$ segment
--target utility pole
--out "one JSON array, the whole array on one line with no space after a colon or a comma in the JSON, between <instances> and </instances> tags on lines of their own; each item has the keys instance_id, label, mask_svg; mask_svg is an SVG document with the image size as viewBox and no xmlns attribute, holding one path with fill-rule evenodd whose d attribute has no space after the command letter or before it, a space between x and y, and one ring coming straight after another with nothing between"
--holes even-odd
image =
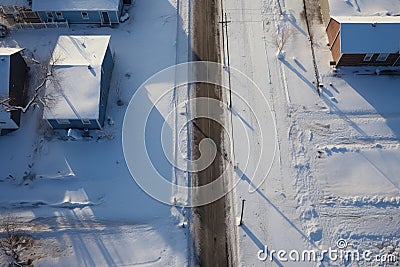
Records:
<instances>
[{"instance_id":1,"label":"utility pole","mask_svg":"<svg viewBox=\"0 0 400 267\"><path fill-rule=\"evenodd\" d=\"M224 27L225 23L223 18L222 17L222 21L218 22L222 25L222 35L223 51L223 56L224 58L223 57L224 66L226 65L225 58L225 44ZM224 12L223 3L223 1L220 1L221 14L225 13Z\"/></svg>"},{"instance_id":2,"label":"utility pole","mask_svg":"<svg viewBox=\"0 0 400 267\"><path fill-rule=\"evenodd\" d=\"M232 96L231 83L230 64L229 42L228 33L228 23L232 22L230 21L228 21L226 12L224 15L224 19L221 23L223 27L225 27L226 42L227 60L228 77L229 85L229 99L230 97L229 106L230 111L232 108ZM225 42L224 41L224 34L222 34L223 38L223 46ZM225 56L224 58L224 63L225 61Z\"/></svg>"},{"instance_id":3,"label":"utility pole","mask_svg":"<svg viewBox=\"0 0 400 267\"><path fill-rule=\"evenodd\" d=\"M224 55L225 53L225 40L224 36L225 35L226 35L226 42L227 66L225 61L225 54L224 56L224 69L228 69L228 77L229 85L228 83L229 97L229 104L228 108L230 112L231 125L232 129L232 164L235 165L234 140L233 135L234 137L233 130L232 107L232 93L231 82L230 61L229 44L228 27L228 23L229 23L233 22L227 19L227 14L223 9L222 0L221 2L221 11L224 15L221 22L222 26L222 33L223 47ZM225 28L225 34L224 35L224 30L224 26Z\"/></svg>"}]
</instances>

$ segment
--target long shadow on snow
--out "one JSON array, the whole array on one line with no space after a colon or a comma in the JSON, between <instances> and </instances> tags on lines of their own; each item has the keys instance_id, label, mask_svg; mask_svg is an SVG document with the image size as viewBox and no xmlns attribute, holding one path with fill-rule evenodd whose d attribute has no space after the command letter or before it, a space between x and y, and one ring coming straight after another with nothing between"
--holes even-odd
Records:
<instances>
[{"instance_id":1,"label":"long shadow on snow","mask_svg":"<svg viewBox=\"0 0 400 267\"><path fill-rule=\"evenodd\" d=\"M400 92L399 87L400 81L400 77L396 76L355 75L354 75L349 74L342 77L347 83L374 108L379 115L386 119L386 123L399 140L400 137L400 104L399 106Z\"/></svg>"},{"instance_id":2,"label":"long shadow on snow","mask_svg":"<svg viewBox=\"0 0 400 267\"><path fill-rule=\"evenodd\" d=\"M238 168L236 168L235 171L239 177L240 177L247 182L248 182L251 187L272 207L278 212L281 217L285 219L288 224L292 227L302 236L304 240L308 241L313 247L317 247L313 240L309 240L311 239L291 221L278 207L267 198L263 192L261 192L259 188L254 185L250 178L245 174Z\"/></svg>"}]
</instances>

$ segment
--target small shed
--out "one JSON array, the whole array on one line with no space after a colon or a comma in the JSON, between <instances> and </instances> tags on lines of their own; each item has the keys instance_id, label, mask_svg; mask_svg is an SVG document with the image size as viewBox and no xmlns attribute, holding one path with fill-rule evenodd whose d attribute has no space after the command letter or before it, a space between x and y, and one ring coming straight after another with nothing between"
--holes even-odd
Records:
<instances>
[{"instance_id":1,"label":"small shed","mask_svg":"<svg viewBox=\"0 0 400 267\"><path fill-rule=\"evenodd\" d=\"M390 16L378 17L380 16L337 16L332 17L327 27L327 32L331 53L336 66L400 66L400 34L400 17Z\"/></svg>"},{"instance_id":2,"label":"small shed","mask_svg":"<svg viewBox=\"0 0 400 267\"><path fill-rule=\"evenodd\" d=\"M60 36L53 52L52 57L54 62L53 71L54 76L46 84L46 95L52 96L55 102L47 106L44 111L44 117L53 129L67 129L71 128L80 129L100 129L104 124L109 89L114 62L109 43L110 41L110 36Z\"/></svg>"},{"instance_id":3,"label":"small shed","mask_svg":"<svg viewBox=\"0 0 400 267\"><path fill-rule=\"evenodd\" d=\"M109 26L113 24L118 24L123 11L124 1L122 0L32 0L32 10L38 13L42 22L64 22L66 21L70 24L99 24L105 26Z\"/></svg>"},{"instance_id":4,"label":"small shed","mask_svg":"<svg viewBox=\"0 0 400 267\"><path fill-rule=\"evenodd\" d=\"M28 70L27 64L20 53L23 49L17 48L0 48L0 101L6 101L9 106L21 106L24 104L25 90L25 83ZM0 133L4 134L10 131L18 129L20 125L21 114L21 110L15 109L9 111L4 109L3 107L0 107Z\"/></svg>"}]
</instances>

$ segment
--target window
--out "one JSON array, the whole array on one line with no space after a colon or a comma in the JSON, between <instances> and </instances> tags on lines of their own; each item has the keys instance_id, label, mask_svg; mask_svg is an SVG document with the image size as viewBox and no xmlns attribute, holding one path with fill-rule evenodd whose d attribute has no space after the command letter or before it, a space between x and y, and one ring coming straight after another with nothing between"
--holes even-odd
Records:
<instances>
[{"instance_id":1,"label":"window","mask_svg":"<svg viewBox=\"0 0 400 267\"><path fill-rule=\"evenodd\" d=\"M85 19L89 19L89 16L87 12L81 12L82 18Z\"/></svg>"},{"instance_id":2,"label":"window","mask_svg":"<svg viewBox=\"0 0 400 267\"><path fill-rule=\"evenodd\" d=\"M65 124L63 125L67 124L70 124L70 121L67 119L58 119L56 120L58 124Z\"/></svg>"},{"instance_id":3,"label":"window","mask_svg":"<svg viewBox=\"0 0 400 267\"><path fill-rule=\"evenodd\" d=\"M366 56L364 58L364 62L368 62L371 61L374 54L366 54Z\"/></svg>"},{"instance_id":4,"label":"window","mask_svg":"<svg viewBox=\"0 0 400 267\"><path fill-rule=\"evenodd\" d=\"M91 121L87 119L82 119L82 123L87 125L92 123L91 122Z\"/></svg>"},{"instance_id":5,"label":"window","mask_svg":"<svg viewBox=\"0 0 400 267\"><path fill-rule=\"evenodd\" d=\"M0 121L0 124L6 124L6 122L2 121Z\"/></svg>"},{"instance_id":6,"label":"window","mask_svg":"<svg viewBox=\"0 0 400 267\"><path fill-rule=\"evenodd\" d=\"M56 17L59 19L63 19L63 15L62 12L56 12Z\"/></svg>"},{"instance_id":7,"label":"window","mask_svg":"<svg viewBox=\"0 0 400 267\"><path fill-rule=\"evenodd\" d=\"M47 22L53 22L54 19L53 14L52 12L46 12L47 20Z\"/></svg>"},{"instance_id":8,"label":"window","mask_svg":"<svg viewBox=\"0 0 400 267\"><path fill-rule=\"evenodd\" d=\"M378 61L382 62L386 61L389 56L389 54L387 53L382 53L378 55L377 60Z\"/></svg>"}]
</instances>

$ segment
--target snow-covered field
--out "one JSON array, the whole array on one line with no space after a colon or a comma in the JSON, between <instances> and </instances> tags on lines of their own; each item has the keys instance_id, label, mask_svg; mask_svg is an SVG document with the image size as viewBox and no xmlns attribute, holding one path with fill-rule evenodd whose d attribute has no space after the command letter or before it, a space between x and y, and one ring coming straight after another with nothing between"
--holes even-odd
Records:
<instances>
[{"instance_id":1,"label":"snow-covered field","mask_svg":"<svg viewBox=\"0 0 400 267\"><path fill-rule=\"evenodd\" d=\"M224 9L230 21L228 31L231 66L243 72L256 83L269 101L277 127L278 138L277 142L278 150L272 169L261 186L250 181L264 178L256 176L263 174L270 163L273 146L260 159L257 152L252 154L249 161L254 163L260 160L260 166L254 177L239 168L246 163L237 158L238 169L237 174L242 177L242 181L234 192L236 216L239 216L243 198L245 202L243 225L234 229L238 239L238 251L240 264L247 266L289 266L293 265L304 266L320 265L325 266L374 266L399 264L400 240L400 204L399 147L400 108L398 104L400 78L396 76L375 76L375 68L344 68L335 72L328 66L331 57L321 19L312 13L312 31L320 77L324 86L320 98L314 85L316 81L310 45L301 1L282 1L270 0L252 1L224 0ZM254 129L256 124L252 112L259 116L270 113L268 106L255 90L250 90L239 83L233 83L232 88L251 103L252 110L242 105L238 98L233 97L233 110ZM323 262L313 263L290 259L289 252L295 250L301 254L304 250L322 251L326 249L338 249L338 242L342 239L339 246L348 245L340 251L353 250L370 252L371 262L367 262L361 255L359 261L336 259L325 255ZM269 129L249 132L250 147L272 138L261 135ZM234 134L235 154L239 154L248 148L243 136ZM285 32L284 52L276 56L282 33ZM277 253L280 249L288 253L279 258ZM266 245L268 249L267 256L275 256L271 261L264 253ZM235 130L241 122L233 120ZM319 1L306 1L315 5ZM364 6L364 1L354 1ZM395 255L398 259L384 256ZM292 258L297 258L293 251Z\"/></svg>"},{"instance_id":2,"label":"snow-covered field","mask_svg":"<svg viewBox=\"0 0 400 267\"><path fill-rule=\"evenodd\" d=\"M233 178L241 181L231 194L235 210L230 221L236 221L245 200L243 225L230 228L230 236L236 243L237 260L239 266L398 266L400 257L400 179L399 172L400 150L400 108L398 104L400 78L396 76L375 75L376 68L343 68L335 71L328 65L331 58L321 18L312 12L312 32L320 80L323 84L321 96L316 92L314 68L302 1L254 0L223 0L223 8L227 15L230 58L231 66L242 72L259 87L260 92L238 77L232 76L233 104L232 113L235 165ZM163 204L147 195L132 178L124 160L121 129L127 105L136 89L152 75L168 67L188 60L188 1L170 0L138 0L130 9L130 19L116 28L97 28L74 26L69 29L27 30L13 31L9 37L0 40L0 46L24 47L36 60L47 62L59 34L110 34L115 63L107 111L107 122L103 131L90 133L94 138L82 138L77 131L68 138L66 132L51 132L40 121L42 111L31 108L22 118L21 129L0 138L0 215L12 214L18 218L23 228L37 239L31 256L36 266L183 266L190 265L191 243L187 226L189 210ZM323 262L285 261L289 254L278 256L278 251L335 250L370 251L371 261L334 259L325 255ZM150 91L143 100L153 101L158 112L148 120L149 129L162 129L162 117L188 96L182 89L157 104ZM169 126L173 131L168 150L174 152L179 165L186 163L176 154L188 154L186 132L177 132L172 124L180 125L185 116L176 115ZM155 153L156 165L167 180L180 185L187 184L185 172L174 170L163 156ZM372 11L366 7L371 0L349 0L342 3L344 7L355 9L348 13L391 14L398 10ZM173 190L170 198L185 204L187 196ZM0 4L10 4L11 0L0 0ZM283 46L282 54L277 55L278 46ZM122 99L124 106L117 105L117 99ZM158 138L157 131L148 136Z\"/></svg>"},{"instance_id":3,"label":"snow-covered field","mask_svg":"<svg viewBox=\"0 0 400 267\"><path fill-rule=\"evenodd\" d=\"M79 132L68 138L66 132L50 132L41 121L41 110L31 108L22 118L21 129L0 138L0 211L2 215L11 214L17 217L24 227L38 240L34 249L29 250L36 266L184 266L188 264L188 229L181 226L185 219L186 210L173 207L158 202L142 191L132 178L125 162L122 145L122 123L128 103L137 88L152 75L165 68L187 59L188 29L188 5L184 2L177 13L177 0L138 0L130 9L130 19L116 28L106 28L74 26L68 29L28 30L13 31L7 38L0 40L0 46L25 47L27 56L31 54L39 61L48 62L58 36L68 34L111 34L111 47L115 54L115 63L108 102L106 126L102 132L91 132L92 138L82 138ZM173 177L172 167L164 162L158 162L165 174ZM163 120L149 120L149 127L160 128ZM171 109L173 103L164 101L161 108ZM116 105L119 98L124 102L123 106ZM175 142L171 140L167 145L173 146Z\"/></svg>"},{"instance_id":4,"label":"snow-covered field","mask_svg":"<svg viewBox=\"0 0 400 267\"><path fill-rule=\"evenodd\" d=\"M0 5L9 6L28 6L28 1L26 0L2 0L0 3L2 4Z\"/></svg>"}]
</instances>

